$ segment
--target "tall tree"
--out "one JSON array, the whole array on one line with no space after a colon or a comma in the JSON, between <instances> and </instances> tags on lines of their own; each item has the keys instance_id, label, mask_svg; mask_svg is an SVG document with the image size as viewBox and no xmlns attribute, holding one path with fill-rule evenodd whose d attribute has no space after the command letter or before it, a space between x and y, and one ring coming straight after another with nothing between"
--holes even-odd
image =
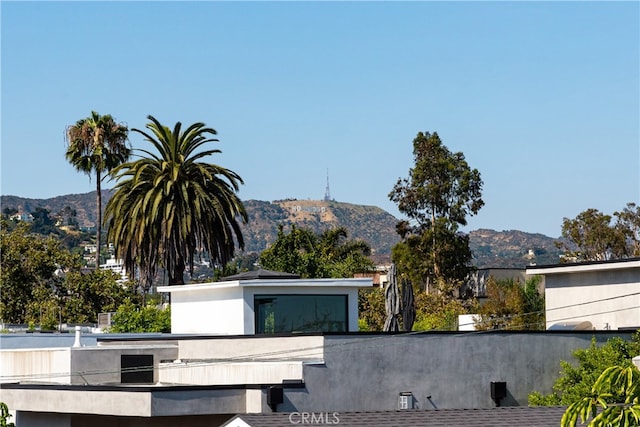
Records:
<instances>
[{"instance_id":1,"label":"tall tree","mask_svg":"<svg viewBox=\"0 0 640 427\"><path fill-rule=\"evenodd\" d=\"M31 232L44 235L56 234L60 234L59 230L56 228L54 219L51 216L49 210L38 206L32 214L33 218L31 228Z\"/></svg>"},{"instance_id":2,"label":"tall tree","mask_svg":"<svg viewBox=\"0 0 640 427\"><path fill-rule=\"evenodd\" d=\"M207 144L219 141L214 138L216 131L202 123L194 123L183 131L181 122L177 122L172 130L152 116L148 116L149 122L146 126L149 132L137 129L131 129L142 135L157 152L141 149L139 159L122 164L113 171L118 180L115 191L106 208L109 241L114 243L117 257L124 260L126 270L132 277L137 265L148 286L160 265L166 269L170 285L183 284L185 268L193 272L194 252L201 249L208 253L212 263L224 265L233 258L236 241L240 248L245 248L240 226L248 220L244 206L236 194L243 182L240 176L231 170L200 160L222 151L215 149L203 149Z\"/></svg>"},{"instance_id":3,"label":"tall tree","mask_svg":"<svg viewBox=\"0 0 640 427\"><path fill-rule=\"evenodd\" d=\"M629 256L637 257L640 256L640 205L630 202L622 211L613 213L617 218L616 227L625 237L627 252Z\"/></svg>"},{"instance_id":4,"label":"tall tree","mask_svg":"<svg viewBox=\"0 0 640 427\"><path fill-rule=\"evenodd\" d=\"M565 259L580 261L597 261L626 258L640 255L640 208L633 203L629 203L623 211L614 213L616 219L615 223L612 216L603 213L595 209L588 209L577 215L574 219L564 218L562 226L562 235L564 241L557 242L556 246L565 250Z\"/></svg>"},{"instance_id":5,"label":"tall tree","mask_svg":"<svg viewBox=\"0 0 640 427\"><path fill-rule=\"evenodd\" d=\"M286 272L299 275L305 278L317 278L326 277L326 274L320 270L315 252L316 241L317 237L311 229L305 228L300 228L292 225L290 232L286 233L283 225L279 225L278 233L275 241L266 249L260 254L259 263L264 268L276 271Z\"/></svg>"},{"instance_id":6,"label":"tall tree","mask_svg":"<svg viewBox=\"0 0 640 427\"><path fill-rule=\"evenodd\" d=\"M117 166L128 160L131 150L127 143L128 137L128 128L123 124L117 123L111 115L101 115L92 110L90 117L79 120L73 125L67 127L66 132L67 144L66 158L74 167L78 171L86 173L90 176L95 172L96 182L96 205L97 209L96 230L96 269L100 264L100 254L102 223L102 204L101 183L105 176Z\"/></svg>"},{"instance_id":7,"label":"tall tree","mask_svg":"<svg viewBox=\"0 0 640 427\"><path fill-rule=\"evenodd\" d=\"M481 193L483 183L477 169L470 168L462 152L453 153L443 144L437 133L420 132L413 141L414 167L410 168L408 178L398 180L393 189L389 194L389 199L398 205L399 210L409 218L398 223L396 228L403 240L393 248L393 259L398 266L399 272L412 272L411 281L423 284L427 291L436 278L459 280L466 276L472 255L468 243L468 235L459 232L459 227L467 224L467 217L476 214L484 204Z\"/></svg>"}]
</instances>

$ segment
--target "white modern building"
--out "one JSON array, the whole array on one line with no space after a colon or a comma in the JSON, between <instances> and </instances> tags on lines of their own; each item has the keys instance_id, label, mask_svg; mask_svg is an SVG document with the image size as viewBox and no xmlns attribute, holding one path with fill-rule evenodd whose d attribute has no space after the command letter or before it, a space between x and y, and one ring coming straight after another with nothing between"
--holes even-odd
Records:
<instances>
[{"instance_id":1,"label":"white modern building","mask_svg":"<svg viewBox=\"0 0 640 427\"><path fill-rule=\"evenodd\" d=\"M109 258L111 259L107 259L105 264L100 264L100 269L106 270L110 270L120 276L118 280L123 282L128 280L128 276L127 276L123 260L117 260L113 257Z\"/></svg>"},{"instance_id":2,"label":"white modern building","mask_svg":"<svg viewBox=\"0 0 640 427\"><path fill-rule=\"evenodd\" d=\"M630 339L632 331L545 331L526 333L519 331L407 333L357 333L357 289L372 286L372 279L307 279L263 270L228 278L221 282L165 287L159 289L172 295L172 334L113 334L75 338L66 334L24 334L20 336L0 336L0 398L16 413L17 427L100 427L239 426L286 425L300 423L302 414L329 414L343 425L486 425L501 426L524 425L551 426L559 424L563 408L527 408L527 395L533 390L551 392L561 360L570 360L575 349L590 347L593 338L599 345L615 335ZM634 286L625 292L638 294L637 263L620 279L621 270L612 277ZM38 339L59 344L45 347L36 343ZM462 422L458 416L465 414L469 421Z\"/></svg>"},{"instance_id":3,"label":"white modern building","mask_svg":"<svg viewBox=\"0 0 640 427\"><path fill-rule=\"evenodd\" d=\"M597 262L576 263L545 266L527 266L527 275L543 275L545 279L546 329L565 326L584 329L584 325L591 324L593 330L640 329L640 258L625 259Z\"/></svg>"},{"instance_id":4,"label":"white modern building","mask_svg":"<svg viewBox=\"0 0 640 427\"><path fill-rule=\"evenodd\" d=\"M314 279L301 279L296 275L265 270L259 270L228 277L219 282L159 287L157 291L171 293L172 334L192 333L199 334L240 335L312 332L358 332L358 289L373 287L372 278Z\"/></svg>"}]
</instances>

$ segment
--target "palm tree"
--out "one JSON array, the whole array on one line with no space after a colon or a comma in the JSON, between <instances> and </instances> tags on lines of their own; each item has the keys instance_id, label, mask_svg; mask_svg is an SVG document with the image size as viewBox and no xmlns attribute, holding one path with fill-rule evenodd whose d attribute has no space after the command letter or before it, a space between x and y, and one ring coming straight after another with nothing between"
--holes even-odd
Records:
<instances>
[{"instance_id":1,"label":"palm tree","mask_svg":"<svg viewBox=\"0 0 640 427\"><path fill-rule=\"evenodd\" d=\"M117 257L123 259L127 273L132 274L137 266L146 285L150 284L160 264L167 272L170 285L184 284L183 277L186 266L193 273L194 252L202 249L209 254L212 263L225 264L233 258L236 240L242 250L244 246L240 225L248 220L244 206L236 194L242 181L241 177L231 170L199 160L222 151L213 149L200 151L207 143L219 141L212 137L217 132L201 123L195 123L183 131L181 123L177 123L172 131L152 116L148 116L149 122L146 126L150 133L133 128L155 147L156 153L142 149L139 159L122 164L114 171L118 180L115 191L106 208L109 241L114 242Z\"/></svg>"},{"instance_id":2,"label":"palm tree","mask_svg":"<svg viewBox=\"0 0 640 427\"><path fill-rule=\"evenodd\" d=\"M104 172L110 173L115 167L128 160L131 150L127 144L128 136L127 126L117 123L111 115L101 115L92 110L90 117L79 120L73 125L67 127L66 132L67 145L66 158L78 171L86 173L90 176L94 171L96 176L97 206L96 235L96 269L100 264L100 255L102 223L102 205L101 184Z\"/></svg>"}]
</instances>

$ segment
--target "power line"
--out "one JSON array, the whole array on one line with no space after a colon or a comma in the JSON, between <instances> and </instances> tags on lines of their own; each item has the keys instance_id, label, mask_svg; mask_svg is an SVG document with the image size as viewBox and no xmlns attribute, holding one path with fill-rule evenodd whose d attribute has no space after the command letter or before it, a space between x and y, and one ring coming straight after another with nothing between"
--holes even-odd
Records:
<instances>
[{"instance_id":1,"label":"power line","mask_svg":"<svg viewBox=\"0 0 640 427\"><path fill-rule=\"evenodd\" d=\"M325 344L294 349L277 350L228 358L204 360L200 359L196 362L187 362L183 364L166 364L157 368L164 369L189 368L195 366L208 366L235 363L263 361L267 362L288 361L302 361L301 356L313 356L316 351L319 357L327 348L335 351L336 347L345 347L360 344L359 349L366 348L374 348L388 344L384 343L375 344L379 341L393 339L400 337L431 332L447 332L443 330L434 329L430 331L415 331L394 335L388 335L381 331L382 336L355 339L347 343ZM38 374L31 374L7 376L0 377L0 381L10 379L16 379L33 380L45 378L56 378L78 376L82 377L94 375L113 374L121 372L135 372L154 369L153 365L142 367L128 368L121 370L99 370ZM516 317L521 317L545 313L545 309L534 312L515 314L484 320L472 323L461 324L458 326L466 326L492 322L498 322L511 320ZM626 294L587 302L572 304L547 310L548 311L587 305L592 303L617 299L640 294L640 292ZM638 308L639 306L609 310L596 313L577 315L554 320L561 321L575 319L584 317L618 312ZM466 331L462 334L456 334L456 336L462 336L472 333L487 333L512 330L504 326L494 329ZM274 359L264 359L265 357L291 354L292 352L298 355ZM518 325L522 327L544 325L546 321ZM435 340L436 336L425 338ZM369 345L362 346L364 342Z\"/></svg>"},{"instance_id":2,"label":"power line","mask_svg":"<svg viewBox=\"0 0 640 427\"><path fill-rule=\"evenodd\" d=\"M282 355L293 353L299 354L314 351L323 353L327 350L338 351L350 351L353 346L357 345L359 350L376 348L388 345L388 340L394 340L404 337L431 332L432 331L414 331L405 333L389 335L382 332L380 336L359 338L346 342L331 344L324 343L321 345L259 353L254 353L235 357L216 359L200 359L196 361L180 363L169 363L159 366L157 370L178 369L183 369L195 367L201 367L248 362L284 362L288 361L304 363L305 361L300 355L284 357L276 359L264 359L264 357ZM127 368L119 370L108 370L100 369L96 370L52 373L15 375L0 377L1 381L14 380L33 381L40 379L47 379L80 376L86 384L86 377L97 375L114 374L124 372L139 372L157 369L153 366L138 366L140 367ZM472 331L461 333L455 333L454 336L460 337L472 334L483 334L501 331L508 331L507 327L502 328ZM436 340L439 335L425 336L425 340ZM540 325L545 322L537 322L521 325L526 326ZM604 313L620 311L621 310L612 310Z\"/></svg>"}]
</instances>

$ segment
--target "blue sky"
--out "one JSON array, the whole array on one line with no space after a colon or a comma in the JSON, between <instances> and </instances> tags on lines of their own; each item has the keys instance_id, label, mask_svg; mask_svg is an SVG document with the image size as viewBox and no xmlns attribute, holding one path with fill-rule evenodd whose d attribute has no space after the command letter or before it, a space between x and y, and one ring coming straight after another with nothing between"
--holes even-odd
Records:
<instances>
[{"instance_id":1,"label":"blue sky","mask_svg":"<svg viewBox=\"0 0 640 427\"><path fill-rule=\"evenodd\" d=\"M469 221L468 229L522 230L559 237L563 217L573 217L591 207L610 214L640 200L640 8L638 2L28 2L1 1L1 194L35 198L93 191L96 184L65 161L64 128L94 110L141 129L150 113L166 124L203 122L217 129L222 153L210 160L238 172L245 182L238 195L244 200L323 199L328 169L332 197L341 202L378 206L400 217L388 194L399 177L406 177L413 163L412 140L419 131L437 132L451 151L463 151L470 165L483 175L485 207ZM133 147L145 147L141 137L130 134Z\"/></svg>"}]
</instances>

